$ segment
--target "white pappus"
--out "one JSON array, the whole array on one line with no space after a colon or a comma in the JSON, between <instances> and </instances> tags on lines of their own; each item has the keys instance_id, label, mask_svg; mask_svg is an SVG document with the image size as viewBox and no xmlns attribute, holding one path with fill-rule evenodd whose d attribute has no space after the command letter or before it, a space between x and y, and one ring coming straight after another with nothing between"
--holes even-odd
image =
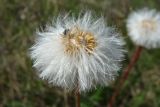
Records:
<instances>
[{"instance_id":1,"label":"white pappus","mask_svg":"<svg viewBox=\"0 0 160 107\"><path fill-rule=\"evenodd\" d=\"M45 30L41 32L38 30L35 43L30 49L31 57L34 62L34 66L37 70L41 78L47 80L54 85L70 90L74 90L78 87L80 92L89 90L96 87L98 85L104 86L109 84L117 75L117 71L121 68L121 63L119 63L123 60L124 52L123 48L124 42L117 32L116 32L114 28L109 28L111 27L106 26L105 21L103 17L99 18L93 18L92 14L91 12L87 12L83 14L82 13L76 18L73 16L58 16L56 20L54 20L51 26L47 26Z\"/></svg>"},{"instance_id":2,"label":"white pappus","mask_svg":"<svg viewBox=\"0 0 160 107\"><path fill-rule=\"evenodd\" d=\"M146 8L136 11L132 12L129 16L127 20L127 27L129 35L132 41L137 45L139 45L149 49L152 48L156 48L160 47L160 13L153 9L150 10Z\"/></svg>"}]
</instances>

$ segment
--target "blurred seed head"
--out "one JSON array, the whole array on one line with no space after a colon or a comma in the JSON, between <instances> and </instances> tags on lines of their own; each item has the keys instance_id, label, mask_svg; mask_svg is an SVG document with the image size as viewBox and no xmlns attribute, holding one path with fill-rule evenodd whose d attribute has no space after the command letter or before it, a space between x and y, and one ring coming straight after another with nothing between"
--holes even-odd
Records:
<instances>
[{"instance_id":1,"label":"blurred seed head","mask_svg":"<svg viewBox=\"0 0 160 107\"><path fill-rule=\"evenodd\" d=\"M160 33L160 13L153 9L150 10L146 8L136 11L132 12L129 16L127 20L127 27L129 35L135 44L138 45L142 46L146 48L156 48L160 47L160 35L159 37Z\"/></svg>"}]
</instances>

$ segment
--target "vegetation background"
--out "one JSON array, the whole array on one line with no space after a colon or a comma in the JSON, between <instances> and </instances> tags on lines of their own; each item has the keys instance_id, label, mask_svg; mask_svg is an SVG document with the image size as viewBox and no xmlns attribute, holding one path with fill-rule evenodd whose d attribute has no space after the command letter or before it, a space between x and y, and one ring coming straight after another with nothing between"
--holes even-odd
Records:
<instances>
[{"instance_id":1,"label":"vegetation background","mask_svg":"<svg viewBox=\"0 0 160 107\"><path fill-rule=\"evenodd\" d=\"M111 27L116 25L117 29L121 32L127 42L126 47L129 53L126 55L126 59L124 62L124 67L128 63L131 56L135 49L135 47L130 40L127 35L126 28L126 19L128 15L131 11L145 7L154 8L160 11L160 0L0 0L0 107L74 107L74 93L67 94L64 90L53 86L49 84L45 81L40 80L36 73L35 69L32 68L32 62L28 55L28 51L29 47L33 44L34 38L34 34L37 28L44 27L44 25L51 21L53 17L58 15L61 12L71 12L76 14L82 10L87 9L95 11L97 15L104 15L106 18L106 20ZM156 49L152 50L144 50L140 59L134 69L133 69L120 94L116 99L115 107L160 107L160 49ZM88 93L82 93L81 98L81 107L106 107L107 103L113 91L114 87L114 82L112 85L104 88L100 87Z\"/></svg>"}]
</instances>

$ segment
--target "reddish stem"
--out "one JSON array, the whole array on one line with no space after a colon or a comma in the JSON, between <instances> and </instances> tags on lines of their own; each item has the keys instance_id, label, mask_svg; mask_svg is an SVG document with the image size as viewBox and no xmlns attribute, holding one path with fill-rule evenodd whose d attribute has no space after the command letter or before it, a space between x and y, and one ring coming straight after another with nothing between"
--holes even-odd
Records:
<instances>
[{"instance_id":1,"label":"reddish stem","mask_svg":"<svg viewBox=\"0 0 160 107\"><path fill-rule=\"evenodd\" d=\"M107 107L113 107L115 102L116 98L118 95L120 91L123 86L123 85L127 79L128 76L131 70L134 66L138 60L142 51L143 48L139 46L139 48L138 46L133 56L132 57L132 58L129 64L126 68L125 70L124 68L124 71L121 77L120 76L120 80L116 88L115 87L115 92L114 90L112 97L111 95L111 99L110 99L108 104Z\"/></svg>"},{"instance_id":2,"label":"reddish stem","mask_svg":"<svg viewBox=\"0 0 160 107\"><path fill-rule=\"evenodd\" d=\"M76 93L76 107L80 107L80 96L79 89Z\"/></svg>"}]
</instances>

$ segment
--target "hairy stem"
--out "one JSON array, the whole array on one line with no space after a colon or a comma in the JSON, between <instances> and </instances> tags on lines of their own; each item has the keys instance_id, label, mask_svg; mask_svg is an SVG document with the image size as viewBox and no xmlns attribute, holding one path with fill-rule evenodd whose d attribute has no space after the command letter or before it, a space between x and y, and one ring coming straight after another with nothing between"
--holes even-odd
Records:
<instances>
[{"instance_id":1,"label":"hairy stem","mask_svg":"<svg viewBox=\"0 0 160 107\"><path fill-rule=\"evenodd\" d=\"M120 78L120 81L119 81L117 86L116 86L115 90L112 95L110 100L109 101L108 105L106 106L109 107L113 107L115 102L116 98L120 92L120 91L123 86L123 85L127 79L128 76L131 70L134 66L135 65L139 58L143 48L139 46L138 48L137 46L137 48L131 59L130 63L129 64L126 68L126 70L125 68Z\"/></svg>"}]
</instances>

